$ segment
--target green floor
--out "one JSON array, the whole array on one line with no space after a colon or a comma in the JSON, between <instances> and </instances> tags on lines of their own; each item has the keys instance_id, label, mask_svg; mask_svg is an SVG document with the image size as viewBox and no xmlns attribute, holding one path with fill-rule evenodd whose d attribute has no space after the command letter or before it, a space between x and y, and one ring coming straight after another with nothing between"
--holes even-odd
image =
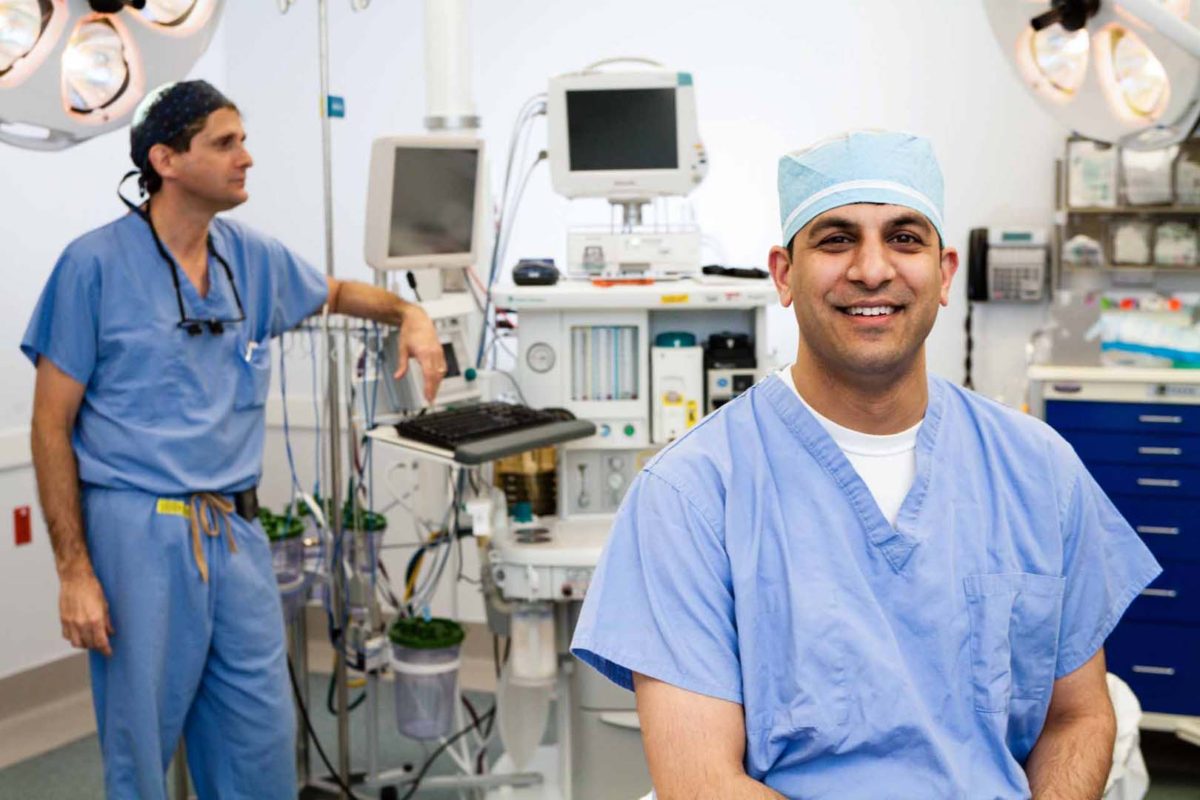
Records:
<instances>
[{"instance_id":1,"label":"green floor","mask_svg":"<svg viewBox=\"0 0 1200 800\"><path fill-rule=\"evenodd\" d=\"M59 749L0 771L0 798L27 800L104 800L100 757L96 736L90 736ZM1171 735L1145 733L1142 748L1153 779L1148 800L1200 800L1200 749L1183 743ZM386 693L381 704L381 750L383 767L398 767L406 763L420 765L426 759L426 750L419 744L398 735L391 714L390 684L382 688ZM323 706L326 685L324 676L313 676L310 682L310 696L319 700L312 714L314 727L329 751L331 758L336 758L336 721ZM361 708L352 717L352 769L364 769L366 764L364 725ZM468 697L481 714L492 707L492 695L469 692ZM447 757L441 757L428 774L450 774L454 767ZM459 796L453 791L422 791L418 796L432 800ZM552 713L545 740L554 741ZM488 755L493 760L500 745L493 743ZM355 790L361 797L376 797L375 792ZM313 757L314 771L321 767L314 751Z\"/></svg>"}]
</instances>

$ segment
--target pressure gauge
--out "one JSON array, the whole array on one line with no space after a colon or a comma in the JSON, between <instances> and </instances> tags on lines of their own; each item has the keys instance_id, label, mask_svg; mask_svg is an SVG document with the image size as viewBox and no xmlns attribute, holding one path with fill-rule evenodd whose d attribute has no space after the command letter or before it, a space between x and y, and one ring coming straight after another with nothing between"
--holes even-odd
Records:
<instances>
[{"instance_id":1,"label":"pressure gauge","mask_svg":"<svg viewBox=\"0 0 1200 800\"><path fill-rule=\"evenodd\" d=\"M547 343L541 341L530 346L527 352L526 357L527 364L534 372L541 373L546 373L554 367L556 359L555 350Z\"/></svg>"}]
</instances>

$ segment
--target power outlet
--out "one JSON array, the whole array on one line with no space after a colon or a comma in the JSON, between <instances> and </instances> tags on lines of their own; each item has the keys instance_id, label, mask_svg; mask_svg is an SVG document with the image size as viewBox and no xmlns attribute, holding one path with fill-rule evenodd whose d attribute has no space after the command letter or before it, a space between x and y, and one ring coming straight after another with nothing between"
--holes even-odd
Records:
<instances>
[{"instance_id":1,"label":"power outlet","mask_svg":"<svg viewBox=\"0 0 1200 800\"><path fill-rule=\"evenodd\" d=\"M31 518L31 511L28 505L14 508L13 515L14 539L16 546L28 545L32 541Z\"/></svg>"}]
</instances>

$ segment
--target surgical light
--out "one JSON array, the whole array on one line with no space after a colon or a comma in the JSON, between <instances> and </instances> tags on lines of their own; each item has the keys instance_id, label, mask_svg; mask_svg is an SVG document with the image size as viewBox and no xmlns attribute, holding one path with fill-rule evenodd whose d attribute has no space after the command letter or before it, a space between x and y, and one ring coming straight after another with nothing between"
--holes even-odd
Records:
<instances>
[{"instance_id":1,"label":"surgical light","mask_svg":"<svg viewBox=\"0 0 1200 800\"><path fill-rule=\"evenodd\" d=\"M127 124L129 116L148 88L184 78L211 41L226 0L0 0L0 142L41 150L62 149Z\"/></svg>"},{"instance_id":2,"label":"surgical light","mask_svg":"<svg viewBox=\"0 0 1200 800\"><path fill-rule=\"evenodd\" d=\"M11 69L17 60L27 55L31 51L41 35L48 13L48 5L44 8L40 0L0 0L0 75Z\"/></svg>"},{"instance_id":3,"label":"surgical light","mask_svg":"<svg viewBox=\"0 0 1200 800\"><path fill-rule=\"evenodd\" d=\"M62 59L62 71L64 88L72 110L82 113L89 113L112 104L127 87L130 75L124 42L110 22L101 18L80 24L70 39Z\"/></svg>"},{"instance_id":4,"label":"surgical light","mask_svg":"<svg viewBox=\"0 0 1200 800\"><path fill-rule=\"evenodd\" d=\"M1112 46L1111 55L1114 81L1117 89L1118 102L1123 102L1125 106L1136 115L1152 119L1160 113L1167 99L1169 83L1164 66L1132 31L1115 28L1110 33Z\"/></svg>"},{"instance_id":5,"label":"surgical light","mask_svg":"<svg viewBox=\"0 0 1200 800\"><path fill-rule=\"evenodd\" d=\"M140 12L146 19L159 25L172 26L182 23L197 5L196 0L147 0L146 7Z\"/></svg>"},{"instance_id":6,"label":"surgical light","mask_svg":"<svg viewBox=\"0 0 1200 800\"><path fill-rule=\"evenodd\" d=\"M1089 40L1085 31L1068 32L1058 24L1036 32L1031 29L1029 39L1031 59L1037 70L1047 83L1050 90L1065 96L1073 95L1080 87L1085 79L1089 52Z\"/></svg>"},{"instance_id":7,"label":"surgical light","mask_svg":"<svg viewBox=\"0 0 1200 800\"><path fill-rule=\"evenodd\" d=\"M1196 26L1198 4L1187 0L983 0L993 32L1004 51L1010 54L1021 78L1058 119L1079 135L1136 149L1156 148L1179 142L1192 134L1200 117L1200 30Z\"/></svg>"}]
</instances>

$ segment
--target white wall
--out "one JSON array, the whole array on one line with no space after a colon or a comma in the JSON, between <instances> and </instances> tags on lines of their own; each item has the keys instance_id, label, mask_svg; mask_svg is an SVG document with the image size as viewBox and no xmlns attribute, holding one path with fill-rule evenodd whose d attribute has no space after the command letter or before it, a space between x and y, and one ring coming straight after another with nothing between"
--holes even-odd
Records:
<instances>
[{"instance_id":1,"label":"white wall","mask_svg":"<svg viewBox=\"0 0 1200 800\"><path fill-rule=\"evenodd\" d=\"M778 154L852 126L906 129L932 137L946 174L947 238L965 254L967 230L983 224L1052 224L1053 165L1066 134L1023 89L992 38L981 3L940 0L849 0L819 4L766 0L743 6L636 0L540 2L475 0L472 12L475 95L493 160L493 185L498 186L513 119L524 99L544 90L548 76L615 55L646 55L693 74L711 173L691 199L697 221L717 245L707 254L731 264L760 265L779 234L774 169ZM236 215L283 240L323 269L324 262L318 95L316 2L302 0L284 17L270 1L228 3L221 33L197 72L217 81L243 110L256 165L250 176L251 199ZM422 133L424 98L421 3L378 0L364 13L350 13L349 3L331 0L332 91L346 98L348 117L334 122L335 266L340 277L371 279L360 255L369 142L382 133ZM125 163L125 138L117 133L55 156L0 149L0 175L17 190L0 197L0 258L11 277L3 322L10 348L0 354L8 378L0 388L0 428L20 428L27 423L33 374L14 349L36 296L59 250L72 236L121 212L111 190ZM22 613L6 615L0 675L62 655L55 616L56 588L44 531L36 531L36 545L14 551L10 534L0 533L0 601ZM1024 342L1043 314L1040 308L982 307L976 315L976 386L986 393L1019 403ZM508 257L549 255L563 261L567 223L608 221L603 203L568 204L552 193L544 164L529 185ZM962 378L965 271L929 342L930 368L958 382ZM7 519L8 507L33 500L28 470L0 473L0 515ZM265 500L278 503L284 465L281 440L273 433L267 444ZM771 320L771 340L785 359L795 347L794 325L788 313L777 309ZM309 378L296 368L288 374L292 397L305 393Z\"/></svg>"},{"instance_id":2,"label":"white wall","mask_svg":"<svg viewBox=\"0 0 1200 800\"><path fill-rule=\"evenodd\" d=\"M612 0L604 3L508 1L473 5L475 96L492 156L493 186L499 187L513 118L525 98L544 90L547 77L613 55L645 55L693 73L711 173L690 201L705 234L718 244L704 255L730 263L761 266L778 235L775 169L777 155L835 131L859 126L907 129L932 137L946 173L947 238L965 254L967 230L977 225L1051 224L1054 162L1066 134L1024 90L992 37L981 2L861 0L833 3L760 2L741 12L722 4ZM244 3L226 18L231 95L245 108L257 165L243 218L281 237L319 264L323 259L315 6L302 3L281 19L271 3ZM370 279L361 254L369 142L382 133L422 133L424 98L421 3L374 3L366 13L352 13L345 2L331 5L332 90L346 98L348 117L333 123L336 270L340 276ZM1021 401L1024 343L1042 310L983 306L976 315L976 386L1015 405ZM552 193L545 164L530 182L507 257L510 264L523 255L564 257L566 224L608 222L607 207L599 202L568 203ZM965 269L928 346L932 370L960 382L962 377ZM772 314L772 340L786 358L796 343L790 311ZM544 125L539 124L534 142L544 143Z\"/></svg>"}]
</instances>

